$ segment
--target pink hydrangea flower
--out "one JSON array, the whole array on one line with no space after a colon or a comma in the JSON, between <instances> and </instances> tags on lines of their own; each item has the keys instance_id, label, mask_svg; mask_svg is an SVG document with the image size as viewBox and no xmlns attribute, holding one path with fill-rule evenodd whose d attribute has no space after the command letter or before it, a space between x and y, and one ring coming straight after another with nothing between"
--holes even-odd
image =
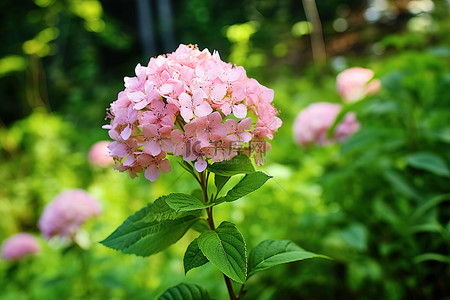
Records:
<instances>
[{"instance_id":1,"label":"pink hydrangea flower","mask_svg":"<svg viewBox=\"0 0 450 300\"><path fill-rule=\"evenodd\" d=\"M54 236L58 235L62 237L72 237L83 223L89 218L97 216L101 213L101 208L99 202L84 190L80 189L76 189L63 192L54 198L44 209L39 221L39 227L43 236L48 239Z\"/></svg>"},{"instance_id":2,"label":"pink hydrangea flower","mask_svg":"<svg viewBox=\"0 0 450 300\"><path fill-rule=\"evenodd\" d=\"M33 235L25 233L19 233L5 240L2 245L1 254L2 258L6 260L11 260L20 259L25 256L38 253L40 249L39 245L36 239Z\"/></svg>"},{"instance_id":3,"label":"pink hydrangea flower","mask_svg":"<svg viewBox=\"0 0 450 300\"><path fill-rule=\"evenodd\" d=\"M118 94L117 100L111 103L108 115L111 123L102 127L108 129L110 137L114 140L108 147L115 162L115 169L128 172L132 178L142 171L148 180L153 181L159 177L161 172L166 173L171 170L167 155L181 156L183 160L193 162L197 171L202 172L206 167L209 159L215 162L232 159L242 149L249 149L252 142L263 142L268 144L264 149L270 149L267 140L271 140L283 122L277 117L278 111L272 104L274 94L273 90L263 86L254 79L248 78L244 68L222 61L217 51L212 54L206 49L201 51L195 46L181 44L175 52L151 58L147 66L137 65L134 77L125 77L125 89ZM262 152L253 151L256 160L260 165Z\"/></svg>"},{"instance_id":4,"label":"pink hydrangea flower","mask_svg":"<svg viewBox=\"0 0 450 300\"><path fill-rule=\"evenodd\" d=\"M341 110L341 106L338 104L323 102L313 103L299 113L295 121L293 130L294 134L294 138L297 143L302 146L306 146L314 143L321 145L334 141L332 140L343 141L359 129L359 124L354 113L350 113L346 114L343 120L337 126L333 137L327 139L327 131L333 124L337 116Z\"/></svg>"},{"instance_id":5,"label":"pink hydrangea flower","mask_svg":"<svg viewBox=\"0 0 450 300\"><path fill-rule=\"evenodd\" d=\"M342 98L344 102L349 103L356 102L362 99L367 95L377 93L381 86L381 82L377 79L373 79L374 75L372 70L359 67L354 67L343 71L338 75L336 79L337 87L338 92Z\"/></svg>"},{"instance_id":6,"label":"pink hydrangea flower","mask_svg":"<svg viewBox=\"0 0 450 300\"><path fill-rule=\"evenodd\" d=\"M99 141L92 146L89 152L88 157L90 163L95 166L106 167L113 164L115 162L109 154L109 150L108 148L109 142L107 141Z\"/></svg>"}]
</instances>

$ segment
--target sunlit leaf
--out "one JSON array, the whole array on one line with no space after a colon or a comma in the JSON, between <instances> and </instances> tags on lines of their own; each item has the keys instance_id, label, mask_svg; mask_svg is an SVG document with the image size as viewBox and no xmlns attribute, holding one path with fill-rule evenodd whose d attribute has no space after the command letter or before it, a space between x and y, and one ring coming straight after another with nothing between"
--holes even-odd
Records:
<instances>
[{"instance_id":1,"label":"sunlit leaf","mask_svg":"<svg viewBox=\"0 0 450 300\"><path fill-rule=\"evenodd\" d=\"M182 283L170 288L164 292L165 293L158 298L160 300L210 300L211 298L208 292L204 289L198 285Z\"/></svg>"},{"instance_id":2,"label":"sunlit leaf","mask_svg":"<svg viewBox=\"0 0 450 300\"><path fill-rule=\"evenodd\" d=\"M216 202L221 202L225 201L230 202L234 201L260 188L267 180L272 177L262 172L259 171L254 173L245 175L231 190L229 190L225 197L219 198Z\"/></svg>"},{"instance_id":3,"label":"sunlit leaf","mask_svg":"<svg viewBox=\"0 0 450 300\"><path fill-rule=\"evenodd\" d=\"M185 273L194 268L200 267L208 262L208 260L199 248L198 246L197 239L194 239L190 244L187 249L184 256L184 261L183 259L184 265Z\"/></svg>"},{"instance_id":4,"label":"sunlit leaf","mask_svg":"<svg viewBox=\"0 0 450 300\"><path fill-rule=\"evenodd\" d=\"M218 175L223 176L231 176L239 174L247 174L254 173L255 170L250 160L245 154L240 154L228 161L217 162L207 166L207 170Z\"/></svg>"},{"instance_id":5,"label":"sunlit leaf","mask_svg":"<svg viewBox=\"0 0 450 300\"><path fill-rule=\"evenodd\" d=\"M202 201L196 197L191 195L180 193L173 193L168 195L166 199L166 203L173 209L177 211L187 211L200 210L209 207L213 205L213 203L209 204L206 204Z\"/></svg>"},{"instance_id":6,"label":"sunlit leaf","mask_svg":"<svg viewBox=\"0 0 450 300\"><path fill-rule=\"evenodd\" d=\"M200 211L178 213L172 210L165 202L165 196L158 198L155 202L140 210L126 219L112 234L100 243L106 246L123 252L127 254L134 254L140 256L149 256L165 249L179 240L185 233L189 229L191 225L197 221L200 214Z\"/></svg>"},{"instance_id":7,"label":"sunlit leaf","mask_svg":"<svg viewBox=\"0 0 450 300\"><path fill-rule=\"evenodd\" d=\"M259 244L250 252L248 265L249 269L248 278L249 278L256 273L281 264L317 257L329 258L325 256L306 251L289 240L265 240Z\"/></svg>"},{"instance_id":8,"label":"sunlit leaf","mask_svg":"<svg viewBox=\"0 0 450 300\"><path fill-rule=\"evenodd\" d=\"M444 160L438 155L433 153L422 152L413 154L407 156L406 159L409 165L418 169L425 170L440 176L450 177L450 172Z\"/></svg>"},{"instance_id":9,"label":"sunlit leaf","mask_svg":"<svg viewBox=\"0 0 450 300\"><path fill-rule=\"evenodd\" d=\"M236 281L242 283L245 281L247 272L247 260L245 240L234 224L225 221L221 223L219 227L214 231L209 231L201 234L197 240L199 248L207 258L210 261L226 275Z\"/></svg>"}]
</instances>

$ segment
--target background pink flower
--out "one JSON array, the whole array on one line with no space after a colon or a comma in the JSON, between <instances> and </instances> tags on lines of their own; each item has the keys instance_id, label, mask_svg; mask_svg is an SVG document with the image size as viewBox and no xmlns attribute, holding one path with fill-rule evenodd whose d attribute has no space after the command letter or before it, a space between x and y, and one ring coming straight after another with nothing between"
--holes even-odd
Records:
<instances>
[{"instance_id":1,"label":"background pink flower","mask_svg":"<svg viewBox=\"0 0 450 300\"><path fill-rule=\"evenodd\" d=\"M359 67L354 67L346 70L337 75L336 81L338 93L342 98L344 102L349 103L358 101L362 99L367 95L377 93L381 86L381 82L377 79L373 79L374 75L372 70Z\"/></svg>"},{"instance_id":2,"label":"background pink flower","mask_svg":"<svg viewBox=\"0 0 450 300\"><path fill-rule=\"evenodd\" d=\"M297 143L302 146L306 146L314 143L321 145L336 140L341 141L348 137L359 129L359 124L356 120L355 113L348 113L335 129L335 133L333 137L327 139L327 132L334 122L341 109L341 105L325 102L312 103L306 108L300 112L295 121L293 130L294 134L294 138Z\"/></svg>"},{"instance_id":3,"label":"background pink flower","mask_svg":"<svg viewBox=\"0 0 450 300\"><path fill-rule=\"evenodd\" d=\"M56 235L60 235L62 237L73 236L81 225L90 217L97 216L101 213L101 208L99 202L84 190L76 189L64 192L55 197L45 208L39 221L39 227L44 237L48 239Z\"/></svg>"},{"instance_id":4,"label":"background pink flower","mask_svg":"<svg viewBox=\"0 0 450 300\"><path fill-rule=\"evenodd\" d=\"M107 141L100 141L96 143L91 147L91 148L88 155L89 162L93 165L102 167L106 167L113 164L115 162L109 154L109 150L108 148L109 142Z\"/></svg>"},{"instance_id":5,"label":"background pink flower","mask_svg":"<svg viewBox=\"0 0 450 300\"><path fill-rule=\"evenodd\" d=\"M8 260L19 259L25 256L38 253L40 249L39 245L36 239L33 235L25 233L19 233L7 239L3 242L1 251L1 255L3 259Z\"/></svg>"}]
</instances>

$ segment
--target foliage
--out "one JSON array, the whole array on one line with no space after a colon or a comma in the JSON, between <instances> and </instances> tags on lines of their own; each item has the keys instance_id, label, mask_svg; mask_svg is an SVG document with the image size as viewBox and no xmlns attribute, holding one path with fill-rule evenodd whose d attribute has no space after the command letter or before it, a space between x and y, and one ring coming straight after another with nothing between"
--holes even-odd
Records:
<instances>
[{"instance_id":1,"label":"foliage","mask_svg":"<svg viewBox=\"0 0 450 300\"><path fill-rule=\"evenodd\" d=\"M209 190L219 191L214 208L216 220L231 220L244 238L248 263L245 299L375 299L440 299L449 294L449 265L450 223L448 176L450 164L449 92L450 74L448 3L434 0L435 11L413 16L400 8L398 18L372 23L351 23L363 20L364 6L348 8L343 1L317 1L325 32L330 64L319 70L310 64L309 28L299 1L243 1L225 2L198 0L193 1L173 1L176 35L179 41L219 50L225 56L242 57L249 74L275 90L275 101L284 124L265 159L267 165L238 174L212 174ZM121 74L131 75L137 60L146 63L149 59L141 54L134 5L121 1L78 1L102 4L100 20L105 24L104 31L89 31L88 16L81 16L66 5L75 1L37 1L17 4L10 0L1 2L2 46L0 53L0 90L3 96L0 131L0 241L22 230L38 235L37 221L46 203L65 189L85 188L102 202L104 214L86 225L81 236L88 248L69 247L54 240L47 244L40 238L41 255L15 263L0 261L0 299L134 299L175 298L177 291L197 296L207 290L216 299L225 299L226 293L222 276L199 248L198 236L211 231L204 220L183 223L176 243L148 258L122 254L98 243L138 210L165 194L166 223L174 224L177 215L193 221L204 196L172 157L173 174L151 185L142 177L131 180L124 174L88 165L87 155L90 145L109 136L101 128L106 108L122 85ZM343 143L299 148L292 140L292 124L298 112L312 102L339 102L335 84L335 74L351 65L371 68L382 81L382 92L343 109L356 112L361 130ZM237 201L226 201L227 193L245 179L249 176L261 176L252 193L244 195L240 189L228 197L243 196ZM328 256L333 260L317 259L278 265L277 260L286 262L309 254L282 240L287 237L305 249ZM291 251L262 260L259 251L271 239ZM429 31L411 31L407 25L410 18L418 16L432 21ZM345 18L350 28L339 34L333 30L333 20ZM23 46L28 41L27 51L39 44L47 56L27 54ZM137 227L152 224L150 219L143 218L130 223ZM193 197L183 196L186 201L179 202L178 195L190 190ZM265 272L255 272L255 265L272 267ZM263 182L265 178L260 172L274 178ZM149 238L156 237L155 231L149 231Z\"/></svg>"},{"instance_id":2,"label":"foliage","mask_svg":"<svg viewBox=\"0 0 450 300\"><path fill-rule=\"evenodd\" d=\"M187 171L193 175L200 185L203 198L181 193L174 193L161 197L132 215L109 236L101 243L106 246L126 253L141 256L150 256L177 242L195 222L206 220L209 227L190 243L184 255L184 263L185 273L192 269L210 262L224 274L230 299L240 299L245 293L244 287L247 279L251 274L267 269L275 265L321 256L310 252L306 252L291 241L273 241L263 242L252 253L250 265L247 261L247 247L244 237L233 223L224 220L216 229L213 218L213 206L222 202L232 202L261 187L271 177L261 172L256 172L249 158L242 154L227 161L218 162L208 166L206 171L198 172L194 170L193 163L183 162ZM228 191L225 197L217 198L223 187L220 182L224 176L230 177L242 173L246 174L235 186ZM164 295L182 295L191 297L195 286L178 286L168 289ZM218 176L215 195L208 197L208 180L210 175L209 170ZM238 294L234 291L230 278L241 285ZM207 215L207 220L200 215L203 209Z\"/></svg>"}]
</instances>

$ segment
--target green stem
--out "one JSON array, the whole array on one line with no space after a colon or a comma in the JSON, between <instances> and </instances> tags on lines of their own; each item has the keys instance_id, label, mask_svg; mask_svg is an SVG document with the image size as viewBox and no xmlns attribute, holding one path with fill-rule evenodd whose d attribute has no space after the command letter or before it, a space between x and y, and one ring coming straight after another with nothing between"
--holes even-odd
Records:
<instances>
[{"instance_id":1,"label":"green stem","mask_svg":"<svg viewBox=\"0 0 450 300\"><path fill-rule=\"evenodd\" d=\"M239 292L238 293L237 299L241 299L244 295L244 289L245 283L243 283L240 288Z\"/></svg>"},{"instance_id":2,"label":"green stem","mask_svg":"<svg viewBox=\"0 0 450 300\"><path fill-rule=\"evenodd\" d=\"M209 203L209 199L207 189L208 185L209 173L206 169L204 172L200 172L199 175L199 183L202 190L203 198L203 199L205 203ZM230 300L235 300L239 299L236 295L235 291L234 290L232 282L230 278L224 274L223 274ZM213 217L213 207L210 207L206 208L207 215L207 219L209 226L211 230L215 230L215 227Z\"/></svg>"}]
</instances>

